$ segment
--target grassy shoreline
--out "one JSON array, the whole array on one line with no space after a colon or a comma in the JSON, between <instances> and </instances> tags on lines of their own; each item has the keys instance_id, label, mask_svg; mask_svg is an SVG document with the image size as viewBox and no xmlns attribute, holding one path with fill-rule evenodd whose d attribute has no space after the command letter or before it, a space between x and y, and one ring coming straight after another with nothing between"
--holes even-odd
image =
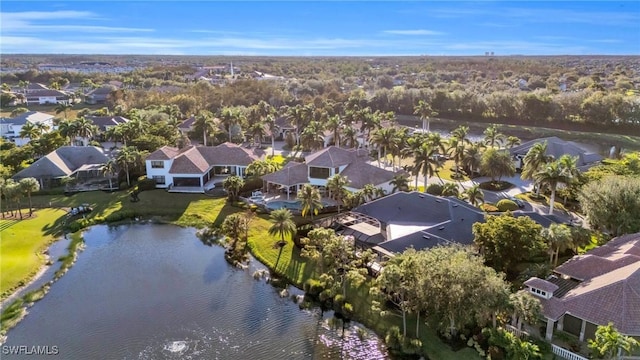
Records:
<instances>
[{"instance_id":1,"label":"grassy shoreline","mask_svg":"<svg viewBox=\"0 0 640 360\"><path fill-rule=\"evenodd\" d=\"M160 190L144 191L140 196L140 202L130 203L127 193L107 193L97 192L76 194L70 197L50 195L33 197L34 204L50 204L56 207L74 207L87 202L94 210L78 221L84 226L90 226L95 224L121 222L133 218L145 219L177 225L201 228L208 225L220 225L227 215L245 210L230 205L223 199L217 199L195 194L173 194ZM315 275L313 263L301 257L291 238L286 239L286 244L282 249L276 246L277 238L267 234L271 223L266 214L255 216L250 225L248 247L254 257L273 272L300 289L305 280ZM356 309L354 320L363 324L382 337L390 326L402 324L400 317L393 315L383 317L371 310L371 300L368 294L369 284L349 290L350 300ZM477 352L470 347L454 352L438 338L433 330L422 323L420 332L424 353L433 358L442 359L479 359ZM11 321L14 326L24 314L29 304L26 300L37 300L43 296L47 289L38 289L44 291L25 295L6 309L15 317ZM56 275L57 280L73 262L82 243L81 232L76 232L78 239L71 242L69 255L62 258L65 262ZM64 229L65 223L59 219L42 228L43 235L61 233ZM415 319L410 318L408 322L411 329L415 329ZM3 330L6 328L3 312Z\"/></svg>"}]
</instances>

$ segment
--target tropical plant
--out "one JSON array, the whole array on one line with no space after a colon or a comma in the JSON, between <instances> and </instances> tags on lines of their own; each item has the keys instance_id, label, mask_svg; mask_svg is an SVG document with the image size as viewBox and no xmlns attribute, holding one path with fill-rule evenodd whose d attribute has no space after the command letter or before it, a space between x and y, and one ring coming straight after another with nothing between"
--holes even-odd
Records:
<instances>
[{"instance_id":1,"label":"tropical plant","mask_svg":"<svg viewBox=\"0 0 640 360\"><path fill-rule=\"evenodd\" d=\"M297 231L296 223L293 220L293 216L291 212L287 209L278 209L271 212L270 217L272 224L268 231L269 235L274 236L279 235L281 239L279 243L284 244L285 242L285 235L294 236Z\"/></svg>"},{"instance_id":2,"label":"tropical plant","mask_svg":"<svg viewBox=\"0 0 640 360\"><path fill-rule=\"evenodd\" d=\"M571 228L564 224L553 223L547 228L543 229L542 235L547 241L549 245L550 261L550 265L554 267L557 266L559 254L562 251L573 248L573 240Z\"/></svg>"},{"instance_id":3,"label":"tropical plant","mask_svg":"<svg viewBox=\"0 0 640 360\"><path fill-rule=\"evenodd\" d=\"M241 189L244 185L244 181L240 176L232 175L223 180L223 187L227 192L229 196L229 201L237 201L239 193Z\"/></svg>"},{"instance_id":4,"label":"tropical plant","mask_svg":"<svg viewBox=\"0 0 640 360\"><path fill-rule=\"evenodd\" d=\"M503 176L513 176L515 173L515 167L509 153L492 148L489 148L483 153L480 168L481 172L485 175L491 177L491 181L495 182L496 180L500 181Z\"/></svg>"},{"instance_id":5,"label":"tropical plant","mask_svg":"<svg viewBox=\"0 0 640 360\"><path fill-rule=\"evenodd\" d=\"M19 137L23 139L25 138L29 138L30 140L34 140L40 137L40 132L38 128L34 124L30 122L26 122L21 128L19 133Z\"/></svg>"},{"instance_id":6,"label":"tropical plant","mask_svg":"<svg viewBox=\"0 0 640 360\"><path fill-rule=\"evenodd\" d=\"M629 354L636 348L640 346L640 343L632 337L620 334L614 326L614 324L610 322L605 326L598 326L595 334L595 338L589 340L589 348L605 359L612 359L619 358L624 353Z\"/></svg>"},{"instance_id":7,"label":"tropical plant","mask_svg":"<svg viewBox=\"0 0 640 360\"><path fill-rule=\"evenodd\" d=\"M463 193L463 197L469 201L472 205L477 206L482 203L484 203L484 194L482 190L479 185L476 184L466 189Z\"/></svg>"},{"instance_id":8,"label":"tropical plant","mask_svg":"<svg viewBox=\"0 0 640 360\"><path fill-rule=\"evenodd\" d=\"M518 137L514 136L508 136L506 140L506 144L507 148L512 148L515 146L520 144L521 142L521 141Z\"/></svg>"},{"instance_id":9,"label":"tropical plant","mask_svg":"<svg viewBox=\"0 0 640 360\"><path fill-rule=\"evenodd\" d=\"M84 117L81 117L74 120L74 126L76 131L76 135L83 138L83 141L86 141L86 145L90 139L96 132L96 127L91 121Z\"/></svg>"},{"instance_id":10,"label":"tropical plant","mask_svg":"<svg viewBox=\"0 0 640 360\"><path fill-rule=\"evenodd\" d=\"M109 182L109 190L113 189L112 181L113 175L117 174L116 173L117 167L117 161L113 159L109 159L106 163L101 166L101 169L103 176L107 177L107 178Z\"/></svg>"},{"instance_id":11,"label":"tropical plant","mask_svg":"<svg viewBox=\"0 0 640 360\"><path fill-rule=\"evenodd\" d=\"M119 150L118 154L116 157L116 162L120 167L124 169L126 174L127 180L127 184L130 188L131 184L130 177L130 172L137 164L141 158L141 153L134 147L129 146L125 146Z\"/></svg>"},{"instance_id":12,"label":"tropical plant","mask_svg":"<svg viewBox=\"0 0 640 360\"><path fill-rule=\"evenodd\" d=\"M29 216L33 215L32 193L40 190L40 184L37 179L31 177L28 178L24 178L19 181L19 184L21 191L27 194L29 203Z\"/></svg>"},{"instance_id":13,"label":"tropical plant","mask_svg":"<svg viewBox=\"0 0 640 360\"><path fill-rule=\"evenodd\" d=\"M56 114L63 113L64 113L64 118L66 121L67 117L67 111L73 107L73 105L66 103L58 103L58 105L54 108Z\"/></svg>"},{"instance_id":14,"label":"tropical plant","mask_svg":"<svg viewBox=\"0 0 640 360\"><path fill-rule=\"evenodd\" d=\"M420 99L414 107L414 114L420 117L423 122L423 129L428 133L430 128L429 119L438 115L438 113L433 110L430 104Z\"/></svg>"},{"instance_id":15,"label":"tropical plant","mask_svg":"<svg viewBox=\"0 0 640 360\"><path fill-rule=\"evenodd\" d=\"M337 174L327 179L327 187L329 191L332 198L337 201L338 207L338 214L340 214L341 206L343 203L347 192L346 187L349 183L349 181L344 175Z\"/></svg>"},{"instance_id":16,"label":"tropical plant","mask_svg":"<svg viewBox=\"0 0 640 360\"><path fill-rule=\"evenodd\" d=\"M62 136L69 139L69 144L73 146L73 140L78 133L78 129L74 121L65 120L60 122L58 126L58 130L61 136Z\"/></svg>"},{"instance_id":17,"label":"tropical plant","mask_svg":"<svg viewBox=\"0 0 640 360\"><path fill-rule=\"evenodd\" d=\"M568 184L571 180L572 176L562 166L558 161L547 164L541 171L534 174L534 179L539 185L541 187L545 185L549 187L551 194L549 201L549 214L553 214L553 212L557 187L559 183Z\"/></svg>"},{"instance_id":18,"label":"tropical plant","mask_svg":"<svg viewBox=\"0 0 640 360\"><path fill-rule=\"evenodd\" d=\"M540 301L525 290L520 290L509 296L509 306L513 313L512 318L512 325L518 329L522 329L523 322L533 324L541 313L542 307Z\"/></svg>"},{"instance_id":19,"label":"tropical plant","mask_svg":"<svg viewBox=\"0 0 640 360\"><path fill-rule=\"evenodd\" d=\"M447 182L442 186L442 190L441 195L444 196L451 196L458 197L459 193L459 188L457 184L453 182Z\"/></svg>"},{"instance_id":20,"label":"tropical plant","mask_svg":"<svg viewBox=\"0 0 640 360\"><path fill-rule=\"evenodd\" d=\"M483 133L484 135L484 142L487 146L494 147L497 145L500 146L505 140L505 136L499 132L497 125L492 125L487 127Z\"/></svg>"},{"instance_id":21,"label":"tropical plant","mask_svg":"<svg viewBox=\"0 0 640 360\"><path fill-rule=\"evenodd\" d=\"M545 153L547 153L547 141L543 142L539 142L533 145L529 150L523 159L523 164L521 176L522 179L527 179L535 181L534 176L537 173L548 163L553 159ZM536 182L536 194L539 194L540 184Z\"/></svg>"},{"instance_id":22,"label":"tropical plant","mask_svg":"<svg viewBox=\"0 0 640 360\"><path fill-rule=\"evenodd\" d=\"M436 173L438 168L441 166L440 162L437 158L437 149L430 146L426 143L424 143L419 146L413 151L414 163L414 168L413 172L416 177L416 189L418 185L417 178L419 174L424 175L424 183L425 189L428 184L428 178Z\"/></svg>"},{"instance_id":23,"label":"tropical plant","mask_svg":"<svg viewBox=\"0 0 640 360\"><path fill-rule=\"evenodd\" d=\"M298 192L297 196L297 200L301 202L302 206L302 210L301 212L303 217L309 215L313 221L313 216L318 214L319 210L323 208L322 198L318 189L309 184L305 184Z\"/></svg>"},{"instance_id":24,"label":"tropical plant","mask_svg":"<svg viewBox=\"0 0 640 360\"><path fill-rule=\"evenodd\" d=\"M219 131L216 121L214 118L212 113L206 110L202 110L195 116L194 126L201 128L203 132L203 145L207 147L207 139L215 136Z\"/></svg>"},{"instance_id":25,"label":"tropical plant","mask_svg":"<svg viewBox=\"0 0 640 360\"><path fill-rule=\"evenodd\" d=\"M393 186L392 191L393 194L397 191L401 191L405 192L409 190L409 181L408 177L404 174L396 174L390 182L391 183L389 184Z\"/></svg>"}]
</instances>

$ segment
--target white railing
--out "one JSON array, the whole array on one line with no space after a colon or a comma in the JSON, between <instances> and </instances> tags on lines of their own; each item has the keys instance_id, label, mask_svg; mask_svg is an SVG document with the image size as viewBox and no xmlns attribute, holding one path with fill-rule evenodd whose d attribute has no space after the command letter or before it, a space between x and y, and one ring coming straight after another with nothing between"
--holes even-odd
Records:
<instances>
[{"instance_id":1,"label":"white railing","mask_svg":"<svg viewBox=\"0 0 640 360\"><path fill-rule=\"evenodd\" d=\"M524 337L529 337L530 335L528 332L521 330L513 326L509 325L505 325L505 330L522 339Z\"/></svg>"},{"instance_id":2,"label":"white railing","mask_svg":"<svg viewBox=\"0 0 640 360\"><path fill-rule=\"evenodd\" d=\"M552 344L552 350L554 354L568 360L588 360L588 359L584 357L558 346L554 344Z\"/></svg>"},{"instance_id":3,"label":"white railing","mask_svg":"<svg viewBox=\"0 0 640 360\"><path fill-rule=\"evenodd\" d=\"M619 358L622 360L640 360L640 356L624 356L624 355Z\"/></svg>"}]
</instances>

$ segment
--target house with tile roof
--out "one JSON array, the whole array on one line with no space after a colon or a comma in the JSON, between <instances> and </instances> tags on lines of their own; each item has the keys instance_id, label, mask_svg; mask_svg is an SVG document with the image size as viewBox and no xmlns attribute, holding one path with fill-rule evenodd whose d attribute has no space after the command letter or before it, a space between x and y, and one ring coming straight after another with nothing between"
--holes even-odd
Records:
<instances>
[{"instance_id":1,"label":"house with tile roof","mask_svg":"<svg viewBox=\"0 0 640 360\"><path fill-rule=\"evenodd\" d=\"M26 97L27 104L68 104L71 97L66 93L62 91L46 88L48 89L33 90L27 92Z\"/></svg>"},{"instance_id":2,"label":"house with tile roof","mask_svg":"<svg viewBox=\"0 0 640 360\"><path fill-rule=\"evenodd\" d=\"M587 149L583 145L573 142L563 140L557 137L547 137L533 140L523 143L508 150L514 159L514 164L517 170L521 170L524 165L523 160L529 150L537 143L547 143L547 150L546 155L550 156L554 159L558 159L563 155L567 155L578 158L577 163L578 170L585 171L603 160L602 156Z\"/></svg>"},{"instance_id":3,"label":"house with tile roof","mask_svg":"<svg viewBox=\"0 0 640 360\"><path fill-rule=\"evenodd\" d=\"M244 177L247 166L254 161L262 158L264 154L260 149L248 149L232 143L227 142L214 147L196 146L190 146L180 149L173 147L165 146L148 155L145 161L147 178L156 180L156 188L165 188L174 192L197 192L202 193L216 182L222 181L224 177L235 175Z\"/></svg>"},{"instance_id":4,"label":"house with tile roof","mask_svg":"<svg viewBox=\"0 0 640 360\"><path fill-rule=\"evenodd\" d=\"M61 185L61 179L67 177L73 177L83 181L94 178L103 178L103 174L101 170L102 166L107 163L109 159L100 148L91 146L82 147L70 146L63 146L41 158L36 161L28 167L22 170L12 177L16 180L31 177L35 178L40 182L40 186L44 189Z\"/></svg>"},{"instance_id":5,"label":"house with tile roof","mask_svg":"<svg viewBox=\"0 0 640 360\"><path fill-rule=\"evenodd\" d=\"M284 190L285 194L295 194L304 184L310 184L324 190L330 177L340 174L346 177L349 182L346 189L353 192L363 188L367 183L383 189L388 193L392 191L393 186L389 183L397 173L377 167L369 163L369 157L367 151L354 149L347 149L331 146L306 156L303 163L290 162L282 169L262 177L267 189L277 187Z\"/></svg>"},{"instance_id":6,"label":"house with tile roof","mask_svg":"<svg viewBox=\"0 0 640 360\"><path fill-rule=\"evenodd\" d=\"M35 111L28 111L12 118L0 118L0 136L1 136L9 141L13 142L18 146L23 146L30 142L30 137L21 138L20 134L22 127L29 123L43 126L43 131L48 132L53 129L53 122L54 116L49 114Z\"/></svg>"},{"instance_id":7,"label":"house with tile roof","mask_svg":"<svg viewBox=\"0 0 640 360\"><path fill-rule=\"evenodd\" d=\"M581 342L594 338L597 326L612 323L621 334L640 338L640 233L620 236L599 247L593 249L582 255L577 255L554 270L552 275L546 279L532 278L524 283L526 289L539 299L543 308L543 314L547 321L546 334L547 341L552 339L554 330L562 330L578 337Z\"/></svg>"}]
</instances>

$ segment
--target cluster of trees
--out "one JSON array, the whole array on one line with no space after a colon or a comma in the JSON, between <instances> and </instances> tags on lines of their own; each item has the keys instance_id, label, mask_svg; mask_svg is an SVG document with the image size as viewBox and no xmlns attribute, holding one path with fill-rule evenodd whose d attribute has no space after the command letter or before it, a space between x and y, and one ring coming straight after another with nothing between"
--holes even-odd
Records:
<instances>
[{"instance_id":1,"label":"cluster of trees","mask_svg":"<svg viewBox=\"0 0 640 360\"><path fill-rule=\"evenodd\" d=\"M11 179L5 180L4 178L0 178L0 194L3 199L3 203L1 211L3 220L6 216L6 213L9 213L11 217L15 217L17 212L21 221L23 218L21 202L24 197L27 196L29 204L29 216L31 216L33 212L32 199L31 200L32 194L40 189L40 183L34 178L24 178L17 182Z\"/></svg>"}]
</instances>

